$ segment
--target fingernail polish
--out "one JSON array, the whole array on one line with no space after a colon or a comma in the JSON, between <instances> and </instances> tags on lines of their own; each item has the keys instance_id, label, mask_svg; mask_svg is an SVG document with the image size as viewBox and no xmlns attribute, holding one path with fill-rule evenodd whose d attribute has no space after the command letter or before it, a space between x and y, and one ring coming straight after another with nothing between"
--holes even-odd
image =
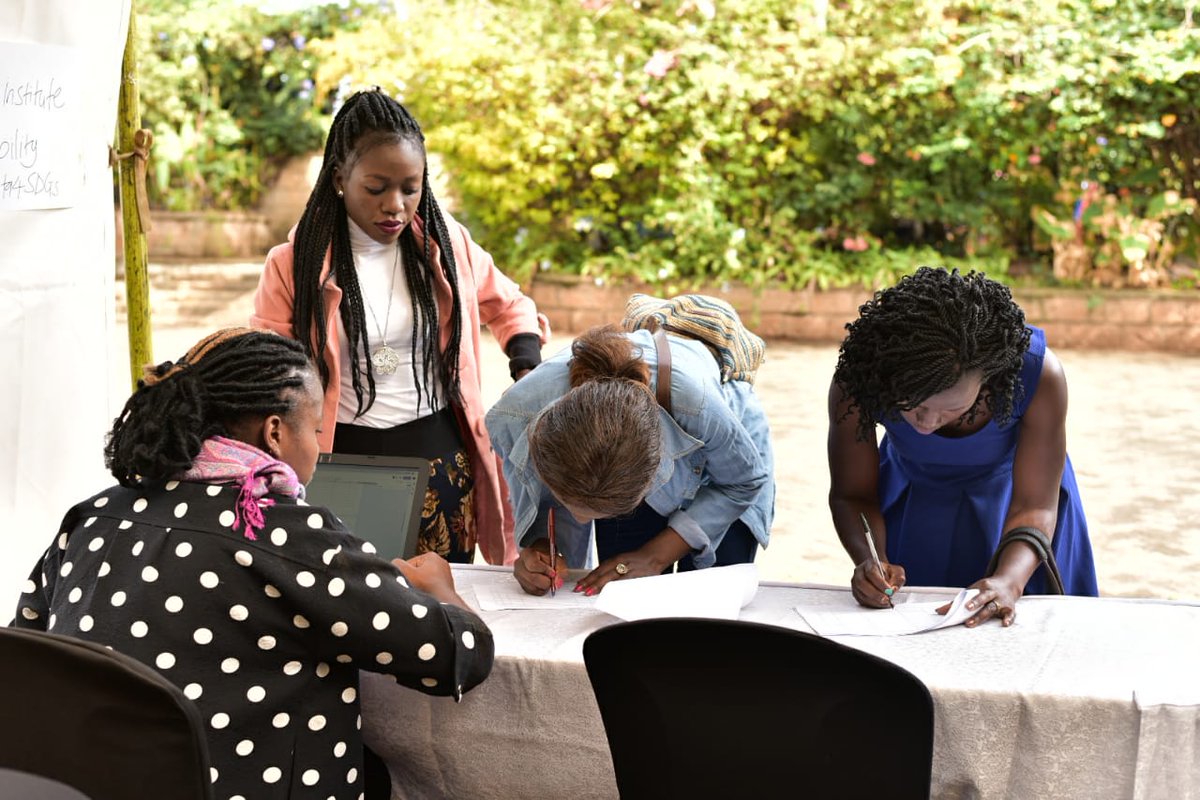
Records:
<instances>
[{"instance_id":1,"label":"fingernail polish","mask_svg":"<svg viewBox=\"0 0 1200 800\"><path fill-rule=\"evenodd\" d=\"M594 595L596 593L596 589L592 588L588 588L586 591L586 595L590 597Z\"/></svg>"},{"instance_id":2,"label":"fingernail polish","mask_svg":"<svg viewBox=\"0 0 1200 800\"><path fill-rule=\"evenodd\" d=\"M890 597L894 594L895 589L890 587L886 589L885 590L885 594Z\"/></svg>"}]
</instances>

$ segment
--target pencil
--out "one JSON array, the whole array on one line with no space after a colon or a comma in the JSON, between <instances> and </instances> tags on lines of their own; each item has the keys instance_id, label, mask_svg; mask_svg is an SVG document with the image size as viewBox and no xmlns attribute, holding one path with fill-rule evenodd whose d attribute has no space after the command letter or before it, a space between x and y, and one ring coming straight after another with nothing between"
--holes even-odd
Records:
<instances>
[{"instance_id":1,"label":"pencil","mask_svg":"<svg viewBox=\"0 0 1200 800\"><path fill-rule=\"evenodd\" d=\"M887 576L883 569L882 564L879 558L871 529L865 514L860 512L860 517L862 521L864 530L864 534L869 547L871 557L874 565L886 584L888 581ZM885 595L889 607L894 609L894 604L889 596Z\"/></svg>"},{"instance_id":2,"label":"pencil","mask_svg":"<svg viewBox=\"0 0 1200 800\"><path fill-rule=\"evenodd\" d=\"M548 513L548 533L550 553L550 564L552 573L550 593L553 598L556 594L556 589L557 577L556 573L557 565L557 555L555 531L555 512L552 506Z\"/></svg>"}]
</instances>

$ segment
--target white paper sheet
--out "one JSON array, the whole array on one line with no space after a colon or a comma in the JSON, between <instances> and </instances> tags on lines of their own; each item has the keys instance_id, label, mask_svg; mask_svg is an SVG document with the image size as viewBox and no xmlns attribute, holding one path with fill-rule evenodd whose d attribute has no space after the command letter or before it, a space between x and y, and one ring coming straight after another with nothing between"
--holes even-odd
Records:
<instances>
[{"instance_id":1,"label":"white paper sheet","mask_svg":"<svg viewBox=\"0 0 1200 800\"><path fill-rule=\"evenodd\" d=\"M663 575L613 581L607 584L600 594L596 609L628 621L664 617L697 617L721 619L737 619L741 609L753 599L758 587L758 572L754 564L739 564Z\"/></svg>"},{"instance_id":2,"label":"white paper sheet","mask_svg":"<svg viewBox=\"0 0 1200 800\"><path fill-rule=\"evenodd\" d=\"M872 609L859 606L833 609L799 606L794 609L816 633L823 636L849 635L858 636L893 636L914 634L959 625L976 612L966 609L966 603L978 593L978 589L962 589L953 600L950 608L944 616L935 612L945 602L909 602L897 604L894 609Z\"/></svg>"},{"instance_id":3,"label":"white paper sheet","mask_svg":"<svg viewBox=\"0 0 1200 800\"><path fill-rule=\"evenodd\" d=\"M546 610L568 608L593 608L625 620L671 617L700 617L736 620L741 609L753 599L758 587L758 572L752 563L648 577L614 580L605 585L599 595L591 597L573 592L576 581L567 581L552 598L549 594L538 596L526 594L515 579L473 586L479 609L485 611L516 610Z\"/></svg>"},{"instance_id":4,"label":"white paper sheet","mask_svg":"<svg viewBox=\"0 0 1200 800\"><path fill-rule=\"evenodd\" d=\"M83 185L83 137L81 133L83 114L83 85L80 67L82 51L76 48L14 41L0 41L0 113L4 120L0 136L0 209L11 210L66 208L79 203Z\"/></svg>"},{"instance_id":5,"label":"white paper sheet","mask_svg":"<svg viewBox=\"0 0 1200 800\"><path fill-rule=\"evenodd\" d=\"M473 589L480 609L484 611L515 610L555 610L565 608L595 608L600 596L588 597L581 593L573 592L576 581L568 581L552 596L548 593L541 596L532 595L525 592L514 577L504 581L475 585Z\"/></svg>"}]
</instances>

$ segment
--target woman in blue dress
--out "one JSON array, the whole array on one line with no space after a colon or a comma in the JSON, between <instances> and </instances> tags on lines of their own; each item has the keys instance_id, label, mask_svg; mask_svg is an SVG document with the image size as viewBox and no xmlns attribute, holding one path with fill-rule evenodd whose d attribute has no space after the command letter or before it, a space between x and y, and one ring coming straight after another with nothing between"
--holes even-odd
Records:
<instances>
[{"instance_id":1,"label":"woman in blue dress","mask_svg":"<svg viewBox=\"0 0 1200 800\"><path fill-rule=\"evenodd\" d=\"M851 585L856 601L867 607L886 607L895 588L905 585L969 586L981 590L970 607L977 610L969 627L996 617L1006 626L1014 622L1016 602L1025 593L1045 593L1048 577L1035 541L1050 542L1066 593L1095 596L1097 585L1085 517L1065 443L1067 384L1059 359L1046 347L1043 331L1028 325L1007 288L981 274L922 267L863 305L842 344L829 395L830 506L836 531L855 565ZM864 515L879 551L883 575L874 565L864 531ZM999 550L993 572L988 576L989 562ZM876 425L886 431L877 445Z\"/></svg>"}]
</instances>

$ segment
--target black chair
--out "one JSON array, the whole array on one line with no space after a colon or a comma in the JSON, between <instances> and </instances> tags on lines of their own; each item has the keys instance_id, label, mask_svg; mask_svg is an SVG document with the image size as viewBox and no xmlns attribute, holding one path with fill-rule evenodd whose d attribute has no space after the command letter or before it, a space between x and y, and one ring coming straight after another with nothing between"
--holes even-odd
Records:
<instances>
[{"instance_id":1,"label":"black chair","mask_svg":"<svg viewBox=\"0 0 1200 800\"><path fill-rule=\"evenodd\" d=\"M163 800L211 800L208 748L202 720L196 706L174 684L140 661L91 642L32 630L0 627L0 768L50 779L71 786L91 800L124 800L141 797Z\"/></svg>"},{"instance_id":2,"label":"black chair","mask_svg":"<svg viewBox=\"0 0 1200 800\"><path fill-rule=\"evenodd\" d=\"M645 798L798 798L864 800L924 798L929 797L933 746L933 703L926 686L908 671L874 656L813 635L763 624L699 619L656 619L615 625L595 631L583 642L584 659L605 727L622 800Z\"/></svg>"},{"instance_id":3,"label":"black chair","mask_svg":"<svg viewBox=\"0 0 1200 800\"><path fill-rule=\"evenodd\" d=\"M0 768L0 799L9 800L91 800L87 796L66 784L27 772Z\"/></svg>"}]
</instances>

